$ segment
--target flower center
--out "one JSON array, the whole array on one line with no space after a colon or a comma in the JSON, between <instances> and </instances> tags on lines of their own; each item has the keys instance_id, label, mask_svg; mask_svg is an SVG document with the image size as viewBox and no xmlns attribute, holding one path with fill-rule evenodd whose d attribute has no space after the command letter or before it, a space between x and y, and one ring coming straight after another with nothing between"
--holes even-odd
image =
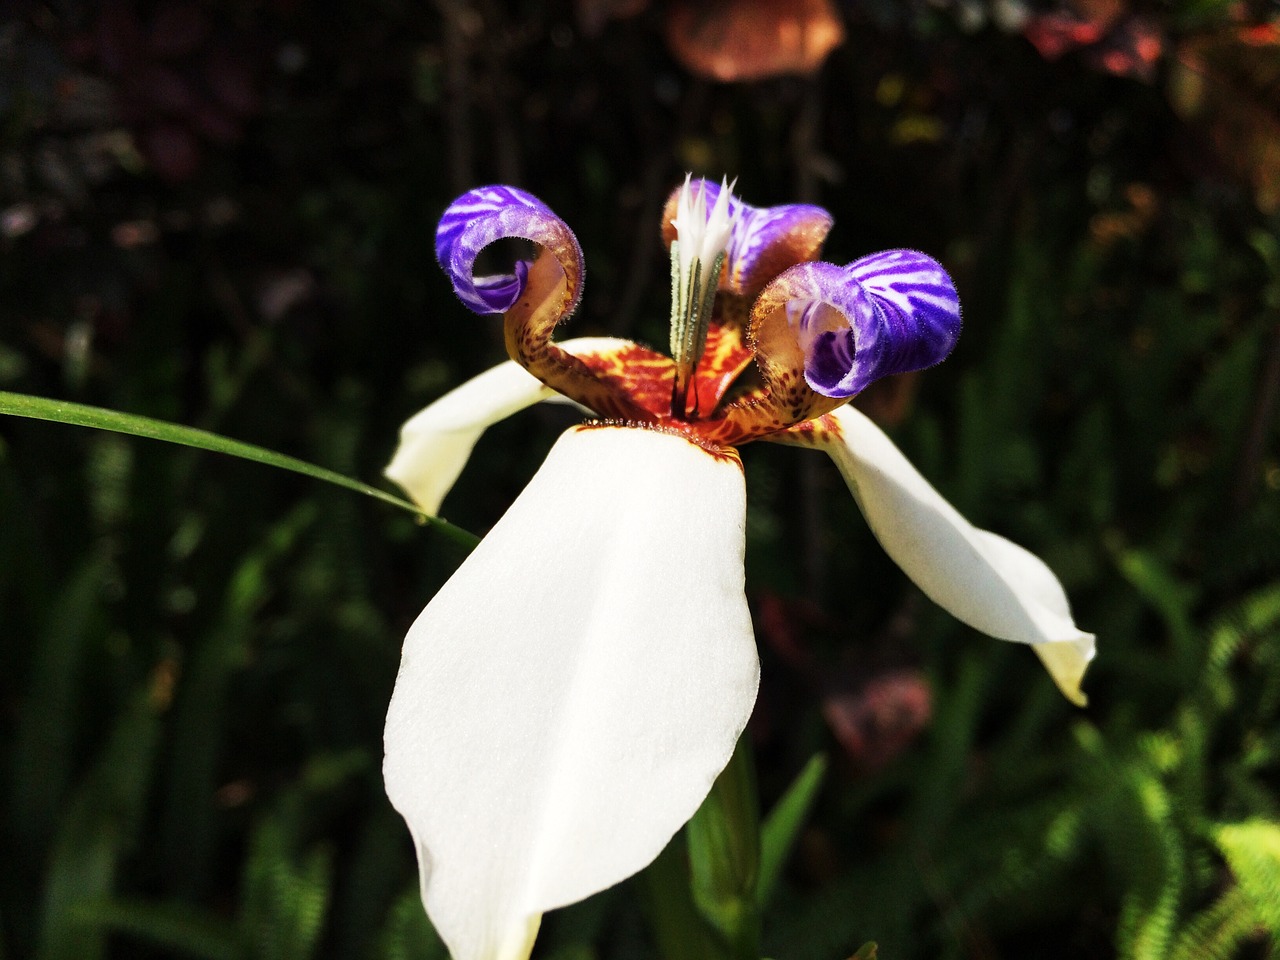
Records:
<instances>
[{"instance_id":1,"label":"flower center","mask_svg":"<svg viewBox=\"0 0 1280 960\"><path fill-rule=\"evenodd\" d=\"M701 180L696 188L691 187L691 176L687 175L679 196L676 216L672 223L677 235L670 248L672 271L672 306L670 330L670 350L676 366L671 398L671 416L680 421L698 416L698 397L695 391L690 407L690 388L698 362L704 353L720 275L725 261L725 252L740 212L730 205L732 185L724 181L710 214L706 210L705 188Z\"/></svg>"}]
</instances>

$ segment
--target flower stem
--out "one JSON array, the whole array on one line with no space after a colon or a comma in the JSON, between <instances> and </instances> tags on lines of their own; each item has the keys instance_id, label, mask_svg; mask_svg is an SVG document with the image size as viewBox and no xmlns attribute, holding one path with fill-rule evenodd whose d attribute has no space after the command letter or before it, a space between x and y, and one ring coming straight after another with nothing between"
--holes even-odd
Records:
<instances>
[{"instance_id":1,"label":"flower stem","mask_svg":"<svg viewBox=\"0 0 1280 960\"><path fill-rule=\"evenodd\" d=\"M760 862L760 820L750 745L745 734L739 741L730 762L717 779L710 793L686 828L693 900L698 911L735 960L757 960L760 956L761 922L757 891Z\"/></svg>"}]
</instances>

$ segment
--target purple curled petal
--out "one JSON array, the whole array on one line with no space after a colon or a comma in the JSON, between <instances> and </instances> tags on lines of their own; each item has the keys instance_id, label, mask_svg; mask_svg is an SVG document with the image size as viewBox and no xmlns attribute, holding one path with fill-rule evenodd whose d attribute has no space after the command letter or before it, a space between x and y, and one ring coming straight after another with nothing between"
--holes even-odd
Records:
<instances>
[{"instance_id":1,"label":"purple curled petal","mask_svg":"<svg viewBox=\"0 0 1280 960\"><path fill-rule=\"evenodd\" d=\"M886 371L890 374L925 368L942 361L952 350L960 334L961 317L958 293L952 280L940 263L927 255L910 249L895 249L866 256L848 265L851 274L886 312L889 324L901 333L896 342L898 352L893 362L900 368Z\"/></svg>"},{"instance_id":2,"label":"purple curled petal","mask_svg":"<svg viewBox=\"0 0 1280 960\"><path fill-rule=\"evenodd\" d=\"M785 300L787 320L805 355L805 380L817 392L830 397L852 397L880 377L921 369L936 364L949 354L959 335L961 323L958 297L952 281L937 261L913 250L893 250L865 257L845 267L820 262L799 264L778 277L763 295L774 301Z\"/></svg>"},{"instance_id":3,"label":"purple curled petal","mask_svg":"<svg viewBox=\"0 0 1280 960\"><path fill-rule=\"evenodd\" d=\"M742 204L743 211L733 228L727 251L728 266L723 285L735 293L746 294L757 290L788 266L816 256L834 221L827 211L815 205L791 204L760 208Z\"/></svg>"},{"instance_id":4,"label":"purple curled petal","mask_svg":"<svg viewBox=\"0 0 1280 960\"><path fill-rule=\"evenodd\" d=\"M464 297L468 306L480 313L503 313L516 301L524 288L530 263L524 260L517 260L514 266L515 273L510 275L495 275L472 278L473 289L476 297L485 304L487 309L478 310ZM453 286L458 289L456 281Z\"/></svg>"},{"instance_id":5,"label":"purple curled petal","mask_svg":"<svg viewBox=\"0 0 1280 960\"><path fill-rule=\"evenodd\" d=\"M735 219L726 251L726 265L719 288L741 295L752 295L789 266L815 258L833 223L833 217L823 208L806 204L789 204L770 207L755 207L733 196L730 201L730 213ZM719 184L704 179L690 185L695 189L700 185L705 192L707 211L712 210L722 188Z\"/></svg>"},{"instance_id":6,"label":"purple curled petal","mask_svg":"<svg viewBox=\"0 0 1280 960\"><path fill-rule=\"evenodd\" d=\"M514 187L496 185L474 189L462 195L449 206L441 218L436 232L436 256L460 301L477 314L500 314L508 310L518 299L524 289L530 261L516 261L513 273L478 277L474 275L475 259L483 248L503 238L523 238L550 249L566 265L566 274L576 264L575 280L582 275L582 254L576 239L565 223L545 204L528 192Z\"/></svg>"}]
</instances>

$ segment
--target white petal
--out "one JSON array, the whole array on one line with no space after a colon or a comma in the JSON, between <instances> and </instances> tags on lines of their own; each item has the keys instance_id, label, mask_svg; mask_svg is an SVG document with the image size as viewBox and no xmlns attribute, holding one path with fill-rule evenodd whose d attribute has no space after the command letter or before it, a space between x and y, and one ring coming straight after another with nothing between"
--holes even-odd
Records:
<instances>
[{"instance_id":1,"label":"white petal","mask_svg":"<svg viewBox=\"0 0 1280 960\"><path fill-rule=\"evenodd\" d=\"M388 796L409 824L418 848L424 903L455 960L525 960L541 913L604 889L647 865L698 807L729 758L753 707L759 666L743 586L745 492L737 457L718 457L677 435L633 428L586 426L563 434L531 483L410 628L387 721L384 774Z\"/></svg>"},{"instance_id":2,"label":"white petal","mask_svg":"<svg viewBox=\"0 0 1280 960\"><path fill-rule=\"evenodd\" d=\"M458 478L479 438L488 427L540 401L558 399L559 395L513 361L507 361L471 379L441 397L408 420L401 429L399 446L383 474L404 489L423 511L432 515L438 513L441 503ZM561 341L559 347L577 356L601 353L626 345L628 341L611 338L584 338Z\"/></svg>"},{"instance_id":3,"label":"white petal","mask_svg":"<svg viewBox=\"0 0 1280 960\"><path fill-rule=\"evenodd\" d=\"M1095 637L1075 627L1061 583L1043 562L1025 549L995 534L973 527L921 476L886 435L859 411L845 405L833 414L839 423L843 439L824 446L839 468L874 533L887 552L928 597L967 624L996 638L1031 644L1065 696L1079 706L1087 701L1079 686L1095 650Z\"/></svg>"}]
</instances>

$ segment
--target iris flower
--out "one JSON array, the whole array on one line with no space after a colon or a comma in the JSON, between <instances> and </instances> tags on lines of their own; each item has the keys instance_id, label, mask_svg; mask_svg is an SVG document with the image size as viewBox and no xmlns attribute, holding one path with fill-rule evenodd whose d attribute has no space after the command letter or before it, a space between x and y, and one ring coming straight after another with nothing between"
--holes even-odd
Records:
<instances>
[{"instance_id":1,"label":"iris flower","mask_svg":"<svg viewBox=\"0 0 1280 960\"><path fill-rule=\"evenodd\" d=\"M624 339L552 339L581 299L582 251L568 226L536 197L509 186L468 191L447 209L437 229L436 254L462 303L477 314L503 314L508 361L456 388L407 421L387 475L434 514L487 426L539 401L562 398L587 410L591 418L561 435L532 481L410 627L387 719L384 773L387 793L416 841L424 906L455 960L526 960L543 913L605 889L649 864L700 805L729 759L754 707L760 669L744 587L745 487L738 446L763 440L819 449L831 457L882 546L926 595L965 623L996 638L1030 645L1064 694L1076 704L1095 638L1074 626L1062 587L1043 561L1006 539L971 526L917 472L882 431L845 402L879 377L932 366L950 353L960 330L959 302L952 280L933 258L907 249L877 253L842 266L815 260L833 219L815 205L752 208L715 183L685 181L666 204L661 233L671 249L673 298L671 356ZM477 253L504 237L532 241L537 254L504 276L474 276Z\"/></svg>"}]
</instances>

